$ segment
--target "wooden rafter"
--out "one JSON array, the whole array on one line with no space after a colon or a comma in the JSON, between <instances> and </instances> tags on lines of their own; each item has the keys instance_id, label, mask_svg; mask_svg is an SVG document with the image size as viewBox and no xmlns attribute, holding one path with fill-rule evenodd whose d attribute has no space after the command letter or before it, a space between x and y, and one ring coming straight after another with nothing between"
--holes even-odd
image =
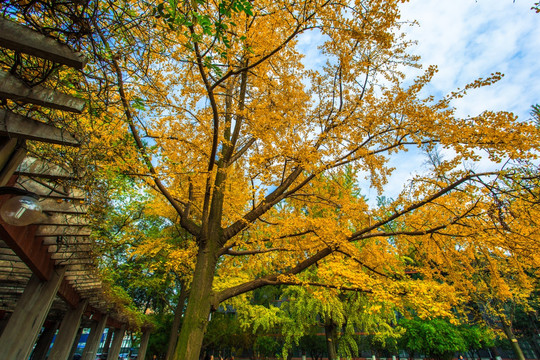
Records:
<instances>
[{"instance_id":1,"label":"wooden rafter","mask_svg":"<svg viewBox=\"0 0 540 360\"><path fill-rule=\"evenodd\" d=\"M30 176L47 179L76 179L77 177L71 172L67 169L58 165L50 163L37 159L33 157L27 156L19 166L16 173L20 175Z\"/></svg>"},{"instance_id":2,"label":"wooden rafter","mask_svg":"<svg viewBox=\"0 0 540 360\"><path fill-rule=\"evenodd\" d=\"M79 202L71 202L63 201L60 199L44 199L39 201L39 205L40 204L44 212L54 213L54 212L58 213L75 214L86 214L89 206L84 205Z\"/></svg>"},{"instance_id":3,"label":"wooden rafter","mask_svg":"<svg viewBox=\"0 0 540 360\"><path fill-rule=\"evenodd\" d=\"M82 69L87 62L86 57L79 53L73 52L67 45L62 44L55 40L23 26L0 17L0 46L46 59L51 61L69 66L78 69Z\"/></svg>"},{"instance_id":4,"label":"wooden rafter","mask_svg":"<svg viewBox=\"0 0 540 360\"><path fill-rule=\"evenodd\" d=\"M85 105L85 100L65 94L40 86L29 87L20 80L10 74L0 70L0 98L11 99L15 101L40 105L55 109L78 113L81 113Z\"/></svg>"},{"instance_id":5,"label":"wooden rafter","mask_svg":"<svg viewBox=\"0 0 540 360\"><path fill-rule=\"evenodd\" d=\"M19 176L16 184L15 185L16 187L30 191L44 198L64 199L75 200L85 200L85 193L79 189L69 189L64 186L46 180L23 176Z\"/></svg>"},{"instance_id":6,"label":"wooden rafter","mask_svg":"<svg viewBox=\"0 0 540 360\"><path fill-rule=\"evenodd\" d=\"M33 119L4 110L0 108L0 134L9 137L21 138L25 139L57 144L77 147L80 146L80 142L72 135L66 131Z\"/></svg>"}]
</instances>

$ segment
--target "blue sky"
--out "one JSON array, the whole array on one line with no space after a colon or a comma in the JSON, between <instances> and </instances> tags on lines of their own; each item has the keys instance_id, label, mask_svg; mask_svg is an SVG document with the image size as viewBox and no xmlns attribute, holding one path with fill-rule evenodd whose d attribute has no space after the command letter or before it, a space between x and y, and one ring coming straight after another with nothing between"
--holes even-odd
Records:
<instances>
[{"instance_id":1,"label":"blue sky","mask_svg":"<svg viewBox=\"0 0 540 360\"><path fill-rule=\"evenodd\" d=\"M403 27L410 40L416 40L417 44L410 49L412 53L420 55L422 66L437 65L439 70L428 89L429 93L439 97L457 88L461 88L479 77L486 77L495 72L502 72L505 76L501 81L489 87L472 91L464 98L453 103L459 116L473 116L485 110L499 110L512 111L522 119L528 119L531 105L540 103L540 15L530 9L535 1L513 0L454 0L450 1L432 0L413 0L401 6L403 20L416 20L419 25ZM397 167L385 189L384 195L394 198L414 173L425 171L425 156L415 151L394 158L390 165ZM364 186L363 191L374 205L377 192ZM477 165L477 170L486 170L494 165L485 161ZM419 73L411 71L407 74L412 78Z\"/></svg>"},{"instance_id":2,"label":"blue sky","mask_svg":"<svg viewBox=\"0 0 540 360\"><path fill-rule=\"evenodd\" d=\"M464 99L454 104L462 116L477 114L483 110L504 110L513 111L522 118L528 118L531 104L540 103L540 15L529 9L535 4L530 0L454 0L450 1L432 0L413 0L401 6L403 20L418 20L419 26L405 28L410 38L419 41L410 51L422 56L421 63L425 65L433 64L439 66L439 73L435 76L430 91L435 94L441 94L463 86L478 77L485 77L494 72L501 72L506 75L500 82L490 87L472 92Z\"/></svg>"},{"instance_id":3,"label":"blue sky","mask_svg":"<svg viewBox=\"0 0 540 360\"><path fill-rule=\"evenodd\" d=\"M437 65L439 70L427 90L435 96L441 96L457 88L461 88L479 77L486 77L495 72L501 72L505 75L502 80L492 86L471 91L467 96L454 102L458 116L474 116L485 110L500 110L511 111L524 120L530 118L530 106L540 102L540 15L530 9L535 1L513 0L454 0L450 1L432 0L412 0L401 7L403 20L416 20L418 25L404 28L409 38L418 42L410 51L420 56L422 66ZM417 152L410 152L394 159L391 164L397 168L385 189L385 195L392 197L397 195L406 181L415 173L425 171L425 157ZM477 164L477 170L481 171L494 167L488 160ZM365 190L372 205L376 194L375 190ZM415 72L410 72L410 76L414 76Z\"/></svg>"},{"instance_id":4,"label":"blue sky","mask_svg":"<svg viewBox=\"0 0 540 360\"><path fill-rule=\"evenodd\" d=\"M438 71L425 93L439 98L478 79L487 77L496 72L504 73L504 78L492 86L470 91L467 96L454 102L457 115L464 117L475 116L485 110L514 112L522 121L530 118L531 105L540 103L540 15L530 9L536 1L530 0L423 0L411 0L401 6L401 18L404 22L417 20L417 24L412 26L404 25L402 29L409 39L418 42L410 48L410 53L421 56L420 62L424 69L431 65L437 65ZM388 197L395 197L414 174L426 171L426 156L416 151L411 151L393 158L390 165L396 168L383 193ZM304 64L310 68L321 68L325 60L319 53L317 47L322 41L320 33L314 31L303 34L299 40L299 47L305 55ZM377 192L369 187L367 182L361 181L362 192L369 198L371 206L376 203ZM486 160L474 166L477 171L493 169L494 165ZM405 70L407 81L411 81L424 70ZM442 153L448 157L452 153Z\"/></svg>"}]
</instances>

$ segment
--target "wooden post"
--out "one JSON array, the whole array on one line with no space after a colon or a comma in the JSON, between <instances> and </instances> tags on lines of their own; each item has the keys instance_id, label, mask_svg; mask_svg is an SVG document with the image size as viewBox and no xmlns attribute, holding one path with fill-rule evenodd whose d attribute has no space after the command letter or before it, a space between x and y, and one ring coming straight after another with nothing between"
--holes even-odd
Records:
<instances>
[{"instance_id":1,"label":"wooden post","mask_svg":"<svg viewBox=\"0 0 540 360\"><path fill-rule=\"evenodd\" d=\"M97 325L91 331L88 337L83 353L82 360L95 360L96 356L101 340L106 323L108 318L108 314L101 315L101 317Z\"/></svg>"},{"instance_id":2,"label":"wooden post","mask_svg":"<svg viewBox=\"0 0 540 360\"><path fill-rule=\"evenodd\" d=\"M137 360L144 360L145 358L149 340L150 334L150 329L145 329L142 335L141 342L137 356Z\"/></svg>"},{"instance_id":3,"label":"wooden post","mask_svg":"<svg viewBox=\"0 0 540 360\"><path fill-rule=\"evenodd\" d=\"M49 357L51 359L59 359L63 360L68 358L70 352L80 326L81 318L85 310L88 303L88 299L82 301L78 304L77 308L69 310L62 321L59 330Z\"/></svg>"},{"instance_id":4,"label":"wooden post","mask_svg":"<svg viewBox=\"0 0 540 360\"><path fill-rule=\"evenodd\" d=\"M54 271L48 281L40 281L38 277L34 274L27 285L0 339L0 346L3 358L13 360L27 360L31 352L36 339L48 313L67 268L63 267Z\"/></svg>"},{"instance_id":5,"label":"wooden post","mask_svg":"<svg viewBox=\"0 0 540 360\"><path fill-rule=\"evenodd\" d=\"M121 325L123 326L119 329L115 329L114 334L113 340L109 351L108 354L107 359L118 359L121 349L121 347L125 332L125 325Z\"/></svg>"},{"instance_id":6,"label":"wooden post","mask_svg":"<svg viewBox=\"0 0 540 360\"><path fill-rule=\"evenodd\" d=\"M53 323L46 326L39 337L31 357L31 360L45 360L46 358L57 329L58 329L59 323L58 321Z\"/></svg>"}]
</instances>

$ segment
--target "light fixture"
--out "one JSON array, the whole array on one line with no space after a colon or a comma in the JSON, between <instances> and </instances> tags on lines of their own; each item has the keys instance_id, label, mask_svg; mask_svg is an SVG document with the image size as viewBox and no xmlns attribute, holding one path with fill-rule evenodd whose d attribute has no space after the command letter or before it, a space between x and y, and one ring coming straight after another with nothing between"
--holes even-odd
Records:
<instances>
[{"instance_id":1,"label":"light fixture","mask_svg":"<svg viewBox=\"0 0 540 360\"><path fill-rule=\"evenodd\" d=\"M38 202L39 196L31 192L25 190L12 187L0 187L0 195L6 194L15 195L2 203L0 207L0 216L4 222L11 225L18 226L25 226L42 221L45 216L43 213L40 203Z\"/></svg>"}]
</instances>

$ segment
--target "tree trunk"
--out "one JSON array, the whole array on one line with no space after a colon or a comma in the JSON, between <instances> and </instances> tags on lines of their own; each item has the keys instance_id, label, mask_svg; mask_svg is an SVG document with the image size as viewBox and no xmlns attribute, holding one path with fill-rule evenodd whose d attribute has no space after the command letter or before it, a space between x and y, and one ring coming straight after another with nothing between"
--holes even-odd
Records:
<instances>
[{"instance_id":1,"label":"tree trunk","mask_svg":"<svg viewBox=\"0 0 540 360\"><path fill-rule=\"evenodd\" d=\"M215 253L208 244L211 242L206 240L207 244L202 245L197 256L196 266L188 300L188 303L173 359L176 360L198 360L202 344L203 339L208 322L213 299L212 286L216 264L216 258Z\"/></svg>"},{"instance_id":2,"label":"tree trunk","mask_svg":"<svg viewBox=\"0 0 540 360\"><path fill-rule=\"evenodd\" d=\"M324 325L326 340L328 356L328 360L338 360L337 349L337 326L331 319Z\"/></svg>"},{"instance_id":3,"label":"tree trunk","mask_svg":"<svg viewBox=\"0 0 540 360\"><path fill-rule=\"evenodd\" d=\"M184 283L182 281L181 286L181 290L179 295L179 299L177 305L175 309L174 318L171 329L168 344L168 348L165 360L172 360L174 352L177 342L178 338L178 334L183 313L187 293L186 288Z\"/></svg>"},{"instance_id":4,"label":"tree trunk","mask_svg":"<svg viewBox=\"0 0 540 360\"><path fill-rule=\"evenodd\" d=\"M501 318L502 327L505 334L510 341L513 350L518 360L525 360L525 358L521 348L510 327L510 326L505 319Z\"/></svg>"}]
</instances>

